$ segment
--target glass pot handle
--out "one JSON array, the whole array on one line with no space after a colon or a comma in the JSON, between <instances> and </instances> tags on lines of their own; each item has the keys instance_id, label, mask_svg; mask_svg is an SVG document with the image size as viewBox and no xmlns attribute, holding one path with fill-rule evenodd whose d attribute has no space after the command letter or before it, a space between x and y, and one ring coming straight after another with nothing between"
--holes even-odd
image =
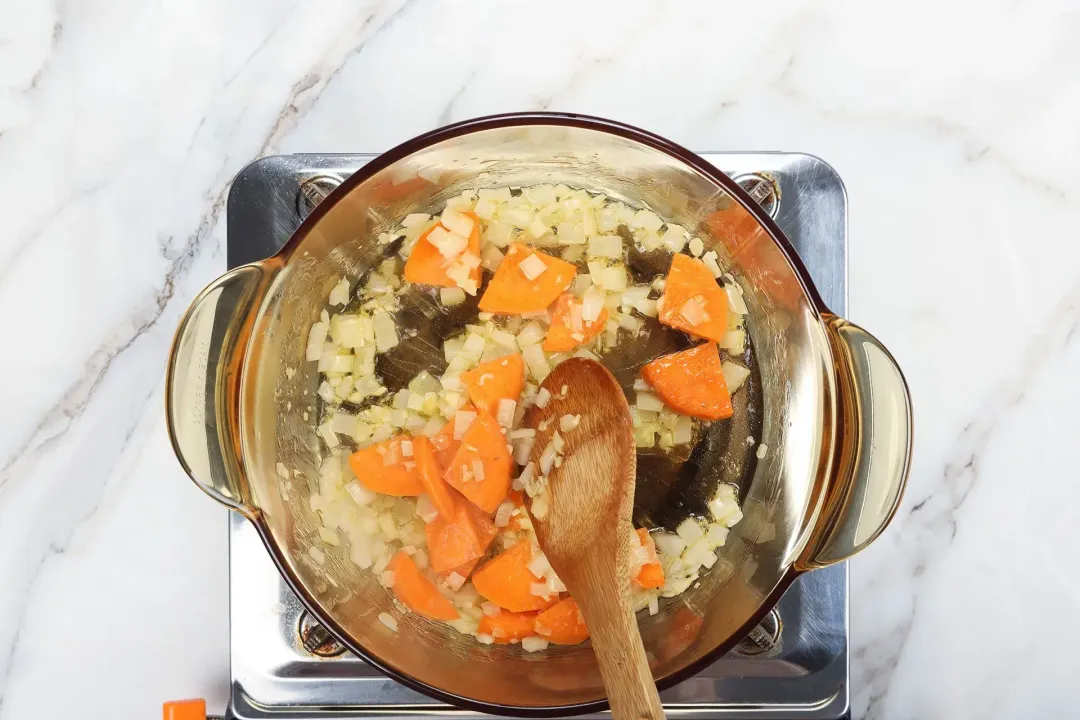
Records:
<instances>
[{"instance_id":1,"label":"glass pot handle","mask_svg":"<svg viewBox=\"0 0 1080 720\"><path fill-rule=\"evenodd\" d=\"M844 560L864 548L882 532L891 520L900 502L910 466L912 433L912 412L908 387L899 367L887 349L865 330L837 316L828 315L824 318L830 343L837 365L837 426L844 429L836 438L833 469L824 505L813 534L797 565L801 570L822 567Z\"/></svg>"},{"instance_id":2,"label":"glass pot handle","mask_svg":"<svg viewBox=\"0 0 1080 720\"><path fill-rule=\"evenodd\" d=\"M182 466L197 486L222 504L249 517L255 513L240 461L239 423L239 400L242 362L255 314L273 275L266 263L256 263L236 268L215 280L198 295L185 313L178 327L169 356L166 381L166 411L167 427L174 450Z\"/></svg>"}]
</instances>

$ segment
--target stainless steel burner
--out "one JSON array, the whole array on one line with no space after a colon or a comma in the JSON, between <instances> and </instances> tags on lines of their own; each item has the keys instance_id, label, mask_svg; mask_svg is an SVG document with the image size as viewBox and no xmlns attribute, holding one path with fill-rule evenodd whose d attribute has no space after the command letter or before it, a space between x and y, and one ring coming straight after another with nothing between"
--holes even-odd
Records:
<instances>
[{"instance_id":1,"label":"stainless steel burner","mask_svg":"<svg viewBox=\"0 0 1080 720\"><path fill-rule=\"evenodd\" d=\"M353 655L337 651L337 643L312 624L300 604L282 582L255 530L235 513L230 517L230 633L232 684L229 715L239 719L358 718L451 715L458 718L483 716L442 705L389 679ZM661 694L669 718L842 718L848 711L848 583L846 563L801 576L782 598L776 609L738 648L696 676ZM834 169L816 157L791 153L701 153L703 157L735 178L773 215L800 254L826 305L842 315L846 313L846 193ZM236 177L227 204L227 257L229 268L272 255L289 237L303 218L335 185L371 159L372 155L296 155L265 158L249 165Z\"/></svg>"}]
</instances>

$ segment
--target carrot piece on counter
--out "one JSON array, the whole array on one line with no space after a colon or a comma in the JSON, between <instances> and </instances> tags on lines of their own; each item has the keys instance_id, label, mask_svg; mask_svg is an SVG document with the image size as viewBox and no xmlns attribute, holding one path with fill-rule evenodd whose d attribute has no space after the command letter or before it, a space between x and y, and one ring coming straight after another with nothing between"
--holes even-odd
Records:
<instances>
[{"instance_id":1,"label":"carrot piece on counter","mask_svg":"<svg viewBox=\"0 0 1080 720\"><path fill-rule=\"evenodd\" d=\"M579 644L589 637L589 632L579 608L576 602L571 596L538 614L535 623L535 631L538 636L542 637L555 644Z\"/></svg>"},{"instance_id":2,"label":"carrot piece on counter","mask_svg":"<svg viewBox=\"0 0 1080 720\"><path fill-rule=\"evenodd\" d=\"M689 349L661 357L646 364L642 369L642 376L653 388L666 405L680 413L706 420L729 418L733 411L716 343L708 342Z\"/></svg>"},{"instance_id":3,"label":"carrot piece on counter","mask_svg":"<svg viewBox=\"0 0 1080 720\"><path fill-rule=\"evenodd\" d=\"M506 314L518 314L543 311L569 287L576 275L576 267L570 263L516 242L512 246L490 281L479 303L479 309L488 312ZM535 257L544 267L532 280L521 267L522 262ZM531 273L536 261L529 260L525 269Z\"/></svg>"},{"instance_id":4,"label":"carrot piece on counter","mask_svg":"<svg viewBox=\"0 0 1080 720\"><path fill-rule=\"evenodd\" d=\"M510 487L511 459L506 437L493 417L482 409L477 409L477 414L463 436L459 447L446 472L446 481L477 506L489 513L493 513L505 498Z\"/></svg>"},{"instance_id":5,"label":"carrot piece on counter","mask_svg":"<svg viewBox=\"0 0 1080 720\"><path fill-rule=\"evenodd\" d=\"M504 551L485 564L473 574L472 581L479 594L489 601L506 610L513 612L525 612L535 610L543 610L557 602L557 597L546 598L531 594L532 584L541 582L527 567L532 558L531 541L525 538L509 549Z\"/></svg>"},{"instance_id":6,"label":"carrot piece on counter","mask_svg":"<svg viewBox=\"0 0 1080 720\"><path fill-rule=\"evenodd\" d=\"M453 515L444 516L440 513L435 519L425 525L425 532L432 569L439 573L450 572L455 568L466 564L482 557L494 533L488 535L474 520L473 511L483 513L458 496L459 501L455 503ZM457 491L450 490L455 496ZM488 519L488 524L493 526Z\"/></svg>"},{"instance_id":7,"label":"carrot piece on counter","mask_svg":"<svg viewBox=\"0 0 1080 720\"><path fill-rule=\"evenodd\" d=\"M498 411L499 400L508 399L518 403L525 381L525 367L522 355L514 354L491 360L461 374L460 378L466 389L469 398L476 407L481 408L494 415Z\"/></svg>"},{"instance_id":8,"label":"carrot piece on counter","mask_svg":"<svg viewBox=\"0 0 1080 720\"><path fill-rule=\"evenodd\" d=\"M552 319L542 347L547 352L565 352L587 343L603 330L609 317L607 308L602 309L599 317L591 322L585 322L581 316L582 301L569 293L563 293L557 300L552 311Z\"/></svg>"},{"instance_id":9,"label":"carrot piece on counter","mask_svg":"<svg viewBox=\"0 0 1080 720\"><path fill-rule=\"evenodd\" d=\"M387 568L394 573L393 591L398 600L411 610L426 617L437 620L455 620L460 615L447 598L440 593L434 584L417 566L409 554L402 550L397 552L391 560Z\"/></svg>"},{"instance_id":10,"label":"carrot piece on counter","mask_svg":"<svg viewBox=\"0 0 1080 720\"><path fill-rule=\"evenodd\" d=\"M456 516L456 504L453 490L446 482L437 460L433 444L430 439L424 436L416 436L413 441L413 457L423 485L436 510L442 518L451 519Z\"/></svg>"},{"instance_id":11,"label":"carrot piece on counter","mask_svg":"<svg viewBox=\"0 0 1080 720\"><path fill-rule=\"evenodd\" d=\"M407 436L401 436L358 450L349 457L349 467L362 485L375 492L398 497L415 496L422 494L425 490L414 460L403 456L400 445L403 440L412 440Z\"/></svg>"},{"instance_id":12,"label":"carrot piece on counter","mask_svg":"<svg viewBox=\"0 0 1080 720\"><path fill-rule=\"evenodd\" d=\"M500 610L499 615L484 615L479 624L478 633L491 636L496 644L508 644L522 640L535 634L534 626L537 616L536 612L517 613Z\"/></svg>"},{"instance_id":13,"label":"carrot piece on counter","mask_svg":"<svg viewBox=\"0 0 1080 720\"><path fill-rule=\"evenodd\" d=\"M634 580L642 589L652 589L662 587L665 580L664 571L656 553L655 544L649 532L644 528L637 528L636 533L640 543L645 549L649 560L642 566Z\"/></svg>"},{"instance_id":14,"label":"carrot piece on counter","mask_svg":"<svg viewBox=\"0 0 1080 720\"><path fill-rule=\"evenodd\" d=\"M726 292L718 284L710 271L702 261L680 253L675 253L666 278L666 282L657 317L661 323L707 339L718 341L726 334L728 307Z\"/></svg>"},{"instance_id":15,"label":"carrot piece on counter","mask_svg":"<svg viewBox=\"0 0 1080 720\"><path fill-rule=\"evenodd\" d=\"M450 264L435 245L427 238L436 227L444 227L440 224L436 224L419 237L405 265L403 273L405 280L415 283L444 287L455 287L457 283L447 275L446 270ZM474 213L463 212L473 220L473 228L468 239L467 252L479 257L480 251L480 220ZM470 277L479 285L481 271L479 266L470 271Z\"/></svg>"},{"instance_id":16,"label":"carrot piece on counter","mask_svg":"<svg viewBox=\"0 0 1080 720\"><path fill-rule=\"evenodd\" d=\"M454 437L454 423L452 418L437 434L430 438L439 467L445 473L458 449L461 441ZM473 408L467 406L462 410L472 410Z\"/></svg>"}]
</instances>

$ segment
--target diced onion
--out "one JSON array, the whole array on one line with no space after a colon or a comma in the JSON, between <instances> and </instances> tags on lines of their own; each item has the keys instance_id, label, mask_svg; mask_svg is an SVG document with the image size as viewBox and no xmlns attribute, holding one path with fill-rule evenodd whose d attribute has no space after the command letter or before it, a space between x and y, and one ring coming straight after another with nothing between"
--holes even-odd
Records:
<instances>
[{"instance_id":1,"label":"diced onion","mask_svg":"<svg viewBox=\"0 0 1080 720\"><path fill-rule=\"evenodd\" d=\"M378 353L383 353L395 347L398 343L398 338L394 321L391 315L384 311L376 311L373 315L375 334L376 348Z\"/></svg>"},{"instance_id":2,"label":"diced onion","mask_svg":"<svg viewBox=\"0 0 1080 720\"><path fill-rule=\"evenodd\" d=\"M496 415L496 419L499 425L508 429L512 427L517 404L514 400L507 398L499 399Z\"/></svg>"},{"instance_id":3,"label":"diced onion","mask_svg":"<svg viewBox=\"0 0 1080 720\"><path fill-rule=\"evenodd\" d=\"M617 235L598 235L589 238L587 244L587 253L589 257L597 257L617 259L622 258L623 254L623 242L621 237Z\"/></svg>"},{"instance_id":4,"label":"diced onion","mask_svg":"<svg viewBox=\"0 0 1080 720\"><path fill-rule=\"evenodd\" d=\"M658 596L654 594L650 596L648 606L650 616L653 616L657 614L659 609Z\"/></svg>"},{"instance_id":5,"label":"diced onion","mask_svg":"<svg viewBox=\"0 0 1080 720\"><path fill-rule=\"evenodd\" d=\"M461 441L469 427L476 418L477 413L473 411L468 411L460 410L455 413L454 420L454 438Z\"/></svg>"},{"instance_id":6,"label":"diced onion","mask_svg":"<svg viewBox=\"0 0 1080 720\"><path fill-rule=\"evenodd\" d=\"M329 327L329 322L317 322L313 324L309 333L306 355L307 361L316 361L320 360Z\"/></svg>"},{"instance_id":7,"label":"diced onion","mask_svg":"<svg viewBox=\"0 0 1080 720\"><path fill-rule=\"evenodd\" d=\"M659 553L666 556L673 557L679 557L686 548L686 542L680 535L671 533L657 533L652 535L654 542Z\"/></svg>"},{"instance_id":8,"label":"diced onion","mask_svg":"<svg viewBox=\"0 0 1080 720\"><path fill-rule=\"evenodd\" d=\"M471 234L474 226L474 221L468 216L456 211L447 209L442 214L440 218L440 223L451 232L466 238Z\"/></svg>"},{"instance_id":9,"label":"diced onion","mask_svg":"<svg viewBox=\"0 0 1080 720\"><path fill-rule=\"evenodd\" d=\"M658 412L664 409L664 403L659 397L650 392L638 391L636 394L636 399L635 404L638 409L647 411Z\"/></svg>"},{"instance_id":10,"label":"diced onion","mask_svg":"<svg viewBox=\"0 0 1080 720\"><path fill-rule=\"evenodd\" d=\"M466 293L461 287L444 287L439 289L440 301L445 306L452 306L460 304L464 302L466 298Z\"/></svg>"},{"instance_id":11,"label":"diced onion","mask_svg":"<svg viewBox=\"0 0 1080 720\"><path fill-rule=\"evenodd\" d=\"M530 255L520 262L518 267L524 276L530 281L534 280L544 273L548 266L544 262L536 253Z\"/></svg>"},{"instance_id":12,"label":"diced onion","mask_svg":"<svg viewBox=\"0 0 1080 720\"><path fill-rule=\"evenodd\" d=\"M328 301L331 306L343 306L347 304L349 300L349 295L350 285L348 279L343 277L334 287L330 292Z\"/></svg>"},{"instance_id":13,"label":"diced onion","mask_svg":"<svg viewBox=\"0 0 1080 720\"><path fill-rule=\"evenodd\" d=\"M742 366L725 360L722 364L722 370L728 390L729 394L734 394L741 386L750 375L750 371L746 368Z\"/></svg>"},{"instance_id":14,"label":"diced onion","mask_svg":"<svg viewBox=\"0 0 1080 720\"><path fill-rule=\"evenodd\" d=\"M456 591L460 590L466 581L466 578L459 574L455 571L451 571L449 575L447 576L446 581L451 590Z\"/></svg>"},{"instance_id":15,"label":"diced onion","mask_svg":"<svg viewBox=\"0 0 1080 720\"><path fill-rule=\"evenodd\" d=\"M728 306L731 312L736 314L743 315L748 314L748 309L745 303L741 289L734 283L725 283L724 287L728 300Z\"/></svg>"},{"instance_id":16,"label":"diced onion","mask_svg":"<svg viewBox=\"0 0 1080 720\"><path fill-rule=\"evenodd\" d=\"M689 249L692 255L700 258L704 251L704 244L700 238L694 237L689 241Z\"/></svg>"},{"instance_id":17,"label":"diced onion","mask_svg":"<svg viewBox=\"0 0 1080 720\"><path fill-rule=\"evenodd\" d=\"M582 319L585 323L591 323L596 321L600 316L604 308L604 303L607 295L601 290L595 287L591 287L586 290L582 300L582 307L581 311Z\"/></svg>"},{"instance_id":18,"label":"diced onion","mask_svg":"<svg viewBox=\"0 0 1080 720\"><path fill-rule=\"evenodd\" d=\"M549 644L548 640L545 639L538 636L530 636L525 638L521 641L522 649L529 653L541 651L547 648Z\"/></svg>"},{"instance_id":19,"label":"diced onion","mask_svg":"<svg viewBox=\"0 0 1080 720\"><path fill-rule=\"evenodd\" d=\"M543 475L547 475L550 471L554 463L556 457L558 453L553 443L549 443L544 449L539 460L540 471Z\"/></svg>"},{"instance_id":20,"label":"diced onion","mask_svg":"<svg viewBox=\"0 0 1080 720\"><path fill-rule=\"evenodd\" d=\"M704 533L699 522L695 519L691 517L686 519L677 527L676 532L682 539L688 543L692 543L702 537Z\"/></svg>"},{"instance_id":21,"label":"diced onion","mask_svg":"<svg viewBox=\"0 0 1080 720\"><path fill-rule=\"evenodd\" d=\"M531 373L538 381L541 381L547 376L551 369L546 356L540 344L535 344L524 347L522 351L523 358L528 366Z\"/></svg>"},{"instance_id":22,"label":"diced onion","mask_svg":"<svg viewBox=\"0 0 1080 720\"><path fill-rule=\"evenodd\" d=\"M382 611L378 616L379 621L385 626L393 632L397 632L398 628L397 620L387 613Z\"/></svg>"},{"instance_id":23,"label":"diced onion","mask_svg":"<svg viewBox=\"0 0 1080 720\"><path fill-rule=\"evenodd\" d=\"M715 251L710 250L703 255L702 260L715 278L719 278L723 273L723 272L718 263L718 257Z\"/></svg>"},{"instance_id":24,"label":"diced onion","mask_svg":"<svg viewBox=\"0 0 1080 720\"><path fill-rule=\"evenodd\" d=\"M551 398L551 393L547 388L541 387L537 394L535 401L536 407L543 409L547 406Z\"/></svg>"},{"instance_id":25,"label":"diced onion","mask_svg":"<svg viewBox=\"0 0 1080 720\"><path fill-rule=\"evenodd\" d=\"M580 415L565 414L560 419L560 430L567 432L576 428L579 424L581 419Z\"/></svg>"},{"instance_id":26,"label":"diced onion","mask_svg":"<svg viewBox=\"0 0 1080 720\"><path fill-rule=\"evenodd\" d=\"M481 610L485 616L492 616L492 617L500 615L502 611L500 607L497 605L488 601L481 602Z\"/></svg>"}]
</instances>

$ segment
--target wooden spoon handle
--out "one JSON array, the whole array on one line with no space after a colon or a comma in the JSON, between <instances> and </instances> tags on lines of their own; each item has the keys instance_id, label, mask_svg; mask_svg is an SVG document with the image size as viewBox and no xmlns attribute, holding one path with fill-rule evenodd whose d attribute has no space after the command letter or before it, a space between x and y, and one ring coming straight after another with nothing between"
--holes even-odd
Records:
<instances>
[{"instance_id":1,"label":"wooden spoon handle","mask_svg":"<svg viewBox=\"0 0 1080 720\"><path fill-rule=\"evenodd\" d=\"M590 631L593 646L604 681L612 714L614 720L662 720L665 715L649 665L637 625L637 618L628 604L621 601L617 589L609 593L599 592L591 598L591 607L581 607Z\"/></svg>"}]
</instances>

